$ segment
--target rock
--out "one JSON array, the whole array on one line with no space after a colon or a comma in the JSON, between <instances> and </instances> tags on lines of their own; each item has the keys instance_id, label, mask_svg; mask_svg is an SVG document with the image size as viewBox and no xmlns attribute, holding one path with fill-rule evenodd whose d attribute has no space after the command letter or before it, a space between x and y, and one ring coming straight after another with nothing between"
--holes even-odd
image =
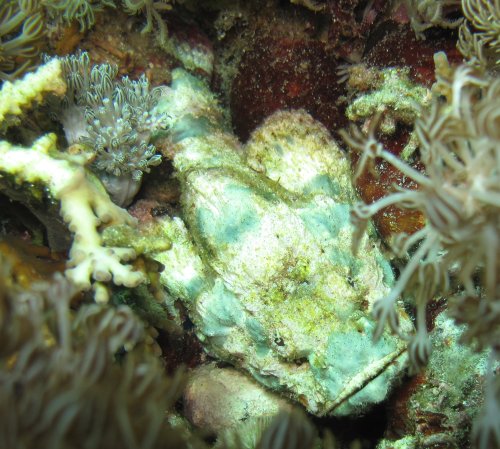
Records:
<instances>
[{"instance_id":1,"label":"rock","mask_svg":"<svg viewBox=\"0 0 500 449\"><path fill-rule=\"evenodd\" d=\"M191 375L184 392L184 413L191 423L198 428L211 432L218 433L224 430L238 426L248 421L256 418L273 417L283 410L291 410L291 405L277 395L267 391L257 382L234 368L218 368L214 363L196 368Z\"/></svg>"}]
</instances>

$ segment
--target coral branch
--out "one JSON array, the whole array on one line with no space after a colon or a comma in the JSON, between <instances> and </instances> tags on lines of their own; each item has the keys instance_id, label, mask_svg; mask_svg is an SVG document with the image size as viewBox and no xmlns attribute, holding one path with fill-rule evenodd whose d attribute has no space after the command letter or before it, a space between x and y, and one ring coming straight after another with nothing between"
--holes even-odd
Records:
<instances>
[{"instance_id":1,"label":"coral branch","mask_svg":"<svg viewBox=\"0 0 500 449\"><path fill-rule=\"evenodd\" d=\"M107 300L107 292L99 283L112 280L115 284L130 287L136 286L143 281L143 274L135 271L128 265L123 265L122 261L134 258L135 254L133 250L122 248L107 248L103 247L99 230L102 225L121 224L134 225L134 219L124 210L112 203L104 188L97 178L85 170L78 159L64 158L57 150L55 134L48 134L37 139L30 148L14 145L5 141L0 141L0 173L8 177L28 191L40 183L44 188L44 193L60 202L60 213L74 235L74 240L70 252L69 267L65 274L80 288L87 289L92 285L92 277L96 282L96 300ZM34 101L41 101L45 92L53 92L59 95L64 95L66 86L61 77L61 62L55 59L22 80L14 83L7 82L0 93L0 125L7 115L17 116ZM4 100L10 95L8 102Z\"/></svg>"}]
</instances>

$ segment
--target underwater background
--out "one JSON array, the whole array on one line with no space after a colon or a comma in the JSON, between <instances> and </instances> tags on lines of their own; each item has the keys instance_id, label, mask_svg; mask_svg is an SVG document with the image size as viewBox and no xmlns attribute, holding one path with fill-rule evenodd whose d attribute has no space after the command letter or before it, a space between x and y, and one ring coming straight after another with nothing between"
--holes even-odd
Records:
<instances>
[{"instance_id":1,"label":"underwater background","mask_svg":"<svg viewBox=\"0 0 500 449\"><path fill-rule=\"evenodd\" d=\"M0 448L403 449L500 449L500 0L0 0Z\"/></svg>"}]
</instances>

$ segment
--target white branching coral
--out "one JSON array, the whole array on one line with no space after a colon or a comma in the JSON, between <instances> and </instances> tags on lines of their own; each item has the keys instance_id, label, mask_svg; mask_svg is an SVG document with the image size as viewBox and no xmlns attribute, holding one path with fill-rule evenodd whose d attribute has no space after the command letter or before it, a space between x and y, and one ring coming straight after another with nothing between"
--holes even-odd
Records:
<instances>
[{"instance_id":1,"label":"white branching coral","mask_svg":"<svg viewBox=\"0 0 500 449\"><path fill-rule=\"evenodd\" d=\"M356 247L364 243L359 239L371 216L390 205L396 205L403 209L421 211L427 220L425 226L412 235L402 234L397 237L394 246L398 256L409 258L390 294L375 303L373 310L379 322L374 336L379 337L387 321L395 332L401 334L394 305L404 292L415 296L417 333L408 337L410 359L415 368L425 364L430 351L425 319L426 306L435 296L448 294L448 310L459 322L468 324L464 340L480 349L491 347L493 361L498 359L500 351L500 80L480 77L469 66L462 66L451 72L451 79L439 78L438 91L446 97L446 102L435 99L430 109L416 121L415 131L419 141L421 160L425 166L424 172L417 171L385 149L374 137L376 121L372 122L368 138L355 128L350 135L344 133L345 140L353 148L361 153L357 176L377 158L382 158L419 184L419 190L411 190L398 187L395 192L371 204L358 204L352 212L358 231L354 239ZM476 434L498 436L493 430L483 428ZM483 439L480 447L493 447L493 439ZM494 421L485 419L480 423L489 428Z\"/></svg>"},{"instance_id":2,"label":"white branching coral","mask_svg":"<svg viewBox=\"0 0 500 449\"><path fill-rule=\"evenodd\" d=\"M50 92L58 96L66 94L66 85L62 78L62 68L59 61L55 60L39 68L35 73L26 75L23 79L13 82L5 82L0 91L0 129L4 129L17 120L17 116L21 115L24 109L28 107L34 102L40 102L46 94Z\"/></svg>"},{"instance_id":3,"label":"white branching coral","mask_svg":"<svg viewBox=\"0 0 500 449\"><path fill-rule=\"evenodd\" d=\"M107 292L102 283L113 280L115 284L130 287L136 286L143 281L143 274L134 270L132 266L121 263L135 257L134 250L123 248L104 248L99 230L104 226L115 224L134 225L134 219L124 210L114 204L97 178L85 170L83 166L77 159L65 158L57 151L55 134L48 134L37 139L30 148L14 145L6 141L0 141L0 175L7 176L18 185L23 185L28 189L34 185L42 185L46 193L52 198L60 202L60 213L70 230L74 235L66 274L80 289L88 289L93 285L96 292L96 300L107 300ZM65 90L61 75L60 61L53 60L23 80L13 83L6 82L0 93L0 99L4 99L7 91L12 96L5 102L10 103L8 110L4 106L0 107L0 120L7 115L18 115L35 100L41 100L44 92L51 91L63 96Z\"/></svg>"}]
</instances>

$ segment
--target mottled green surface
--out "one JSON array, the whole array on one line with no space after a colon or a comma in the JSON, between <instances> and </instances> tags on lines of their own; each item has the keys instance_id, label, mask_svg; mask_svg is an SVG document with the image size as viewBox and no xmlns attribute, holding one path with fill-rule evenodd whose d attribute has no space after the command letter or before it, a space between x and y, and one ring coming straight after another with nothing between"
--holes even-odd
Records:
<instances>
[{"instance_id":1,"label":"mottled green surface","mask_svg":"<svg viewBox=\"0 0 500 449\"><path fill-rule=\"evenodd\" d=\"M284 393L303 404L313 413L342 415L359 413L384 399L402 368L404 343L386 332L376 344L371 339L374 324L371 315L371 307L374 301L388 292L393 281L389 264L382 256L375 241L366 237L358 257L353 256L350 249L352 228L349 222L349 205L355 198L348 161L324 128L304 112L283 112L272 116L254 135L242 152L235 140L223 132L204 135L201 128L185 137L175 131L185 127L184 116L192 124L192 115L187 108L173 119L171 126L178 142L174 163L182 188L182 218L162 218L165 234L173 243L171 250L152 255L165 266L161 280L172 295L184 302L195 325L197 334L210 354L246 370L264 385ZM411 327L405 316L401 315L402 326Z\"/></svg>"}]
</instances>

